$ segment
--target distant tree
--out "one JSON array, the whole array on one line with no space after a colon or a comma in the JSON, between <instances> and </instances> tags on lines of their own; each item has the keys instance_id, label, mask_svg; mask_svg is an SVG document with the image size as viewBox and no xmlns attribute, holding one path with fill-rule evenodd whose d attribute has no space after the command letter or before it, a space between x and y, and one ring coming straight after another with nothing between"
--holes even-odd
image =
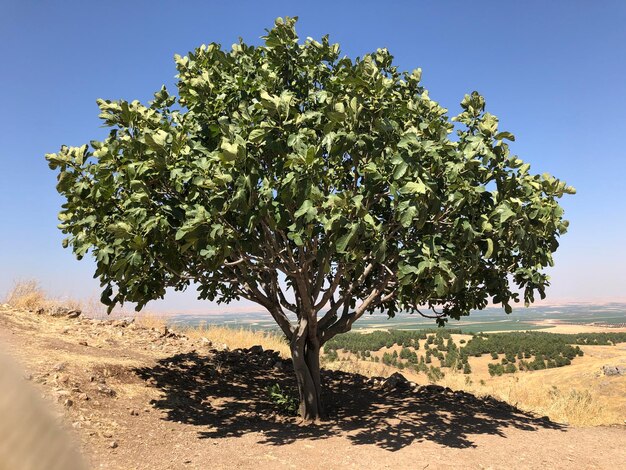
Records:
<instances>
[{"instance_id":1,"label":"distant tree","mask_svg":"<svg viewBox=\"0 0 626 470\"><path fill-rule=\"evenodd\" d=\"M553 264L552 254L567 226L557 199L574 190L552 176L531 174L529 165L508 151L513 134L498 129L498 118L485 111L485 99L474 91L461 102L462 113L452 119L420 84L421 71L401 72L385 48L352 60L327 38L299 42L293 18L279 19L257 47L238 41L229 51L214 43L176 58L178 95L161 88L147 107L138 102L98 100L104 125L111 130L106 138L80 147L63 146L58 153L46 155L51 168L59 171L57 189L66 199L60 214L60 227L78 259L92 254L103 290L101 300L110 308L129 300L138 310L170 289L197 288L199 298L225 303L244 298L262 305L272 315L289 342L300 396L300 415L307 421L321 416L319 353L322 345L339 333L347 332L359 318L380 308L391 317L402 311L417 313L444 323L496 302L509 312L521 294L527 305L544 294L549 280L543 269Z\"/></svg>"}]
</instances>

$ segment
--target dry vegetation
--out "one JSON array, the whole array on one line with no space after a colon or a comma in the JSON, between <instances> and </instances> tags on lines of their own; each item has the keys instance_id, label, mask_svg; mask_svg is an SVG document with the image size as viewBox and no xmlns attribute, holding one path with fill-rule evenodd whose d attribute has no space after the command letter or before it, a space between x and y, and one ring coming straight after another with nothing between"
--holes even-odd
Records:
<instances>
[{"instance_id":1,"label":"dry vegetation","mask_svg":"<svg viewBox=\"0 0 626 470\"><path fill-rule=\"evenodd\" d=\"M50 297L41 286L37 280L31 279L15 281L12 287L5 297L5 302L15 309L32 311L36 311L40 309L49 309L55 307L62 307L74 310L81 310L85 316L92 318L107 318L106 307L95 297L84 300L80 300L68 297ZM133 316L133 313L122 309L118 309L112 313L113 317L129 316Z\"/></svg>"},{"instance_id":2,"label":"dry vegetation","mask_svg":"<svg viewBox=\"0 0 626 470\"><path fill-rule=\"evenodd\" d=\"M468 375L449 369L437 383L455 390L462 390L480 396L494 396L524 410L547 416L554 421L580 426L624 424L626 416L626 397L623 392L626 386L626 377L602 377L599 370L608 359L626 364L626 343L615 346L596 346L584 347L585 356L572 365L556 369L516 373L500 377L491 377L486 372L486 358L470 358L473 373ZM277 351L285 358L289 358L289 348L283 337L276 333L209 325L174 328L194 341L204 338L219 346L227 346L231 349L246 348L260 344L265 348ZM36 281L29 280L16 283L5 299L13 308L31 311L57 305L80 309L89 317L106 318L106 310L95 300L80 302L70 299L50 299ZM323 361L326 368L369 376L387 376L399 370L392 366L359 359L350 354L342 354L339 361ZM120 310L114 313L114 317L133 317L139 326L157 329L167 326L167 318L156 314L131 312ZM403 374L410 380L421 385L433 381L425 375L403 370ZM453 335L453 341L458 342L462 335Z\"/></svg>"},{"instance_id":3,"label":"dry vegetation","mask_svg":"<svg viewBox=\"0 0 626 470\"><path fill-rule=\"evenodd\" d=\"M532 375L538 372L519 372L510 377L499 377L479 382L472 380L467 380L467 376L456 373L449 373L441 380L439 384L458 390L463 390L478 396L492 396L507 402L523 410L550 417L554 421L579 426L588 426L608 424L620 424L624 421L622 415L602 405L603 400L601 396L587 389L572 389L566 382L555 386L549 376L538 382Z\"/></svg>"},{"instance_id":4,"label":"dry vegetation","mask_svg":"<svg viewBox=\"0 0 626 470\"><path fill-rule=\"evenodd\" d=\"M237 329L213 325L204 325L196 327L182 327L176 329L192 339L205 337L215 345L227 345L230 349L243 348L249 348L255 345L262 345L265 349L269 349L277 351L285 358L290 357L289 347L283 336L273 332L258 331L242 328Z\"/></svg>"},{"instance_id":5,"label":"dry vegetation","mask_svg":"<svg viewBox=\"0 0 626 470\"><path fill-rule=\"evenodd\" d=\"M16 281L6 297L6 303L17 309L30 310L36 310L49 304L50 302L45 293L40 287L38 282L34 280L25 280L23 281Z\"/></svg>"}]
</instances>

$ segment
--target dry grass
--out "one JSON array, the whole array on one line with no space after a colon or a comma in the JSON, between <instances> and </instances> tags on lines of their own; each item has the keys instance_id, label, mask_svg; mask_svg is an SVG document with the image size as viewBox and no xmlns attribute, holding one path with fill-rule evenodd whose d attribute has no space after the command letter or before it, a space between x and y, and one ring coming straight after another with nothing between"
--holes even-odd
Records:
<instances>
[{"instance_id":1,"label":"dry grass","mask_svg":"<svg viewBox=\"0 0 626 470\"><path fill-rule=\"evenodd\" d=\"M495 397L519 408L540 415L548 416L551 420L576 426L586 426L605 425L621 423L623 418L602 404L604 399L592 389L577 389L571 388L564 384L560 387L553 385L539 383L531 373L519 373L509 377L500 377L482 384L473 380L469 376L455 372L446 371L446 375L438 384L457 390L463 390L479 396L489 395Z\"/></svg>"},{"instance_id":2,"label":"dry grass","mask_svg":"<svg viewBox=\"0 0 626 470\"><path fill-rule=\"evenodd\" d=\"M36 310L39 308L44 307L48 300L45 293L36 280L29 279L31 280L25 280L15 281L13 286L6 296L6 301L12 308L23 310Z\"/></svg>"},{"instance_id":3,"label":"dry grass","mask_svg":"<svg viewBox=\"0 0 626 470\"><path fill-rule=\"evenodd\" d=\"M324 356L322 356L322 366L328 369L363 375L367 377L387 377L397 370L382 363L378 363L360 360L353 358L348 358L347 360L343 360L328 362L324 361ZM409 380L413 380L413 378L401 371Z\"/></svg>"},{"instance_id":4,"label":"dry grass","mask_svg":"<svg viewBox=\"0 0 626 470\"><path fill-rule=\"evenodd\" d=\"M134 316L135 324L141 327L151 329L160 329L167 325L167 320L165 316L152 312L147 311L145 312L136 313L128 316Z\"/></svg>"},{"instance_id":5,"label":"dry grass","mask_svg":"<svg viewBox=\"0 0 626 470\"><path fill-rule=\"evenodd\" d=\"M227 327L212 325L202 325L197 327L188 327L176 328L183 333L193 339L198 339L204 337L208 339L215 345L227 345L230 349L241 348L248 348L255 345L262 345L264 349L271 349L279 352L284 358L290 358L289 346L283 336L279 333L246 329L242 328L236 329Z\"/></svg>"},{"instance_id":6,"label":"dry grass","mask_svg":"<svg viewBox=\"0 0 626 470\"><path fill-rule=\"evenodd\" d=\"M33 279L15 281L13 286L6 296L5 302L17 310L36 311L41 308L48 309L56 307L61 307L73 310L80 310L85 317L100 319L108 319L131 318L135 317L147 327L161 326L166 323L165 319L149 312L138 314L132 310L117 307L111 314L107 314L107 307L101 303L98 296L93 296L85 300L80 300L69 297L52 297L42 288L37 280Z\"/></svg>"},{"instance_id":7,"label":"dry grass","mask_svg":"<svg viewBox=\"0 0 626 470\"><path fill-rule=\"evenodd\" d=\"M6 296L6 303L15 309L22 310L35 311L41 308L51 308L57 306L62 306L70 309L83 310L83 302L70 298L50 298L47 294L41 287L38 281L30 279L28 280L21 280L15 281L13 286Z\"/></svg>"}]
</instances>

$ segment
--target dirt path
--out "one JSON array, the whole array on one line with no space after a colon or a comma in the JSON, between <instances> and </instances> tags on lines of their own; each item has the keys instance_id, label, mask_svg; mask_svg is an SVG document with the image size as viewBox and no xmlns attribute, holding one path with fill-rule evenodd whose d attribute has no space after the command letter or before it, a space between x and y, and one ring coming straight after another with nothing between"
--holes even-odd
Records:
<instances>
[{"instance_id":1,"label":"dirt path","mask_svg":"<svg viewBox=\"0 0 626 470\"><path fill-rule=\"evenodd\" d=\"M618 469L626 463L626 427L570 428L521 412L504 403L438 387L384 390L362 377L340 372L326 372L326 401L332 420L315 427L299 427L293 418L283 416L280 409L266 397L267 386L278 383L283 390L293 386L289 365L270 352L219 351L171 333L140 328L117 321L108 324L84 319L58 318L0 309L0 345L24 367L26 375L78 440L88 463L95 469L274 469L497 468L605 468Z\"/></svg>"}]
</instances>

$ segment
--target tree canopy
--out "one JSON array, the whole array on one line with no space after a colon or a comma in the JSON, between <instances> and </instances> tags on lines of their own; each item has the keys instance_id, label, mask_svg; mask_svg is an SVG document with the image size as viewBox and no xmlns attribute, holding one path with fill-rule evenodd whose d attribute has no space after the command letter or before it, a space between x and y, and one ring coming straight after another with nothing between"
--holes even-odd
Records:
<instances>
[{"instance_id":1,"label":"tree canopy","mask_svg":"<svg viewBox=\"0 0 626 470\"><path fill-rule=\"evenodd\" d=\"M105 139L79 147L67 147L46 156L52 169L59 170L57 190L67 199L60 214L60 229L69 236L64 241L80 259L90 252L98 262L95 274L103 286L102 301L111 308L124 301L136 302L138 310L149 301L164 296L167 288L183 290L195 283L200 298L226 303L244 297L267 308L292 344L297 376L299 367L295 356L308 356L302 372L319 385L314 358L323 342L348 329L362 315L380 308L391 317L401 311L431 316L441 322L499 302L508 313L514 301L533 302L537 293L543 298L549 280L543 269L553 264L552 256L567 225L557 199L574 190L552 176L531 174L529 164L509 152L513 134L498 129L498 118L485 111L485 100L475 91L461 100L462 113L452 119L420 84L421 71L404 72L393 65L393 57L385 48L352 60L327 38L299 40L295 30L296 18L278 19L258 48L240 41L227 50L218 44L203 45L183 57L175 56L178 94L161 89L150 103L98 100L100 117L111 132Z\"/></svg>"}]
</instances>

